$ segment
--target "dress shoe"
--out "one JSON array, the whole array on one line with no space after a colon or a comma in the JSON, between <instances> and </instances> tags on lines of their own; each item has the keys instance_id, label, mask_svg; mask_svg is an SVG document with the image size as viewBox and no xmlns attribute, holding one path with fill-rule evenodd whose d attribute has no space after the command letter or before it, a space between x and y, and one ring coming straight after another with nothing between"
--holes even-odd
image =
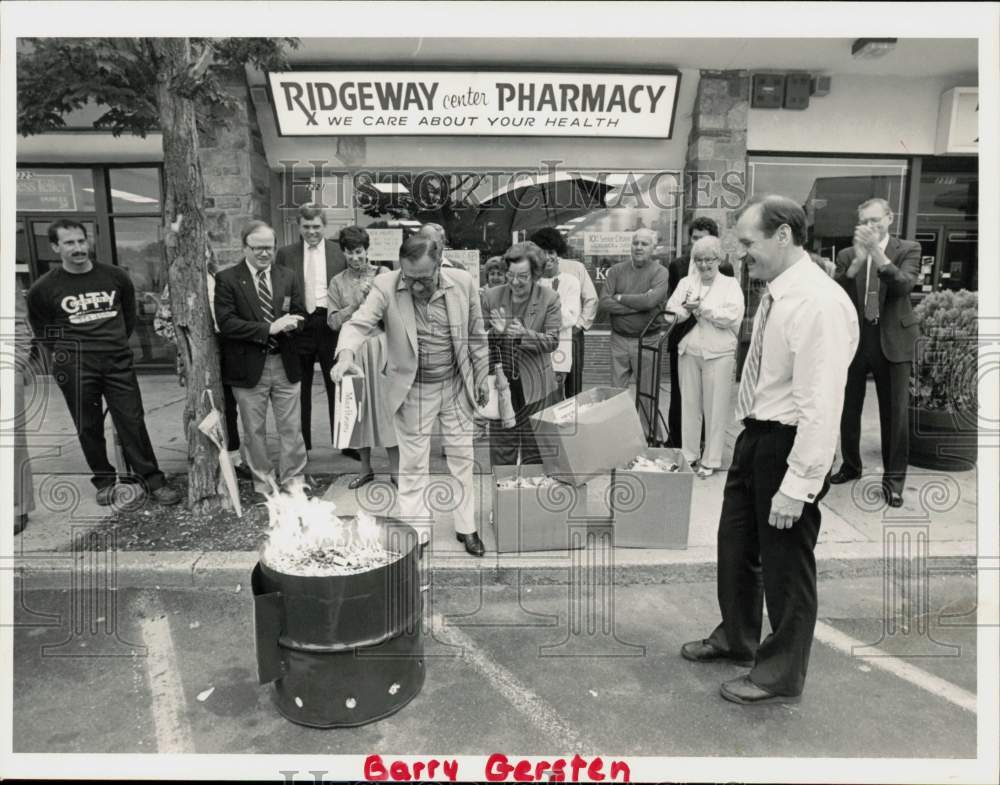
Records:
<instances>
[{"instance_id":1,"label":"dress shoe","mask_svg":"<svg viewBox=\"0 0 1000 785\"><path fill-rule=\"evenodd\" d=\"M360 461L361 459L360 453L355 449L351 448L348 448L341 450L341 455L342 455L356 461Z\"/></svg>"},{"instance_id":2,"label":"dress shoe","mask_svg":"<svg viewBox=\"0 0 1000 785\"><path fill-rule=\"evenodd\" d=\"M715 471L711 468L706 467L699 465L695 471L695 474L701 479L706 479L712 476Z\"/></svg>"},{"instance_id":3,"label":"dress shoe","mask_svg":"<svg viewBox=\"0 0 1000 785\"><path fill-rule=\"evenodd\" d=\"M843 467L830 477L830 484L842 484L861 478L861 473L855 473Z\"/></svg>"},{"instance_id":4,"label":"dress shoe","mask_svg":"<svg viewBox=\"0 0 1000 785\"><path fill-rule=\"evenodd\" d=\"M373 481L375 478L374 472L369 472L362 475L360 474L348 483L348 488L351 490L355 490Z\"/></svg>"},{"instance_id":5,"label":"dress shoe","mask_svg":"<svg viewBox=\"0 0 1000 785\"><path fill-rule=\"evenodd\" d=\"M723 683L720 687L720 693L725 699L738 704L749 705L765 703L795 703L799 702L799 696L786 696L773 693L754 684L747 675Z\"/></svg>"},{"instance_id":6,"label":"dress shoe","mask_svg":"<svg viewBox=\"0 0 1000 785\"><path fill-rule=\"evenodd\" d=\"M99 488L96 495L97 504L101 506L108 506L112 505L115 499L115 486L112 484Z\"/></svg>"},{"instance_id":7,"label":"dress shoe","mask_svg":"<svg viewBox=\"0 0 1000 785\"><path fill-rule=\"evenodd\" d=\"M235 466L234 471L237 478L246 481L253 481L253 473L247 465L242 463Z\"/></svg>"},{"instance_id":8,"label":"dress shoe","mask_svg":"<svg viewBox=\"0 0 1000 785\"><path fill-rule=\"evenodd\" d=\"M20 534L23 531L27 524L28 518L28 514L21 514L16 516L15 515L14 526L14 535Z\"/></svg>"},{"instance_id":9,"label":"dress shoe","mask_svg":"<svg viewBox=\"0 0 1000 785\"><path fill-rule=\"evenodd\" d=\"M896 508L903 506L903 499L901 493L893 491L885 490L884 493L888 506Z\"/></svg>"},{"instance_id":10,"label":"dress shoe","mask_svg":"<svg viewBox=\"0 0 1000 785\"><path fill-rule=\"evenodd\" d=\"M153 499L160 504L165 506L169 506L177 504L181 501L181 494L176 490L164 484L151 492Z\"/></svg>"},{"instance_id":11,"label":"dress shoe","mask_svg":"<svg viewBox=\"0 0 1000 785\"><path fill-rule=\"evenodd\" d=\"M469 534L457 534L456 537L458 541L463 543L467 552L472 556L481 557L485 554L485 547L477 532Z\"/></svg>"},{"instance_id":12,"label":"dress shoe","mask_svg":"<svg viewBox=\"0 0 1000 785\"><path fill-rule=\"evenodd\" d=\"M753 665L753 660L736 659L727 652L715 646L707 639L685 643L681 649L682 657L690 661L702 663L722 661L728 661L743 667L749 667Z\"/></svg>"}]
</instances>

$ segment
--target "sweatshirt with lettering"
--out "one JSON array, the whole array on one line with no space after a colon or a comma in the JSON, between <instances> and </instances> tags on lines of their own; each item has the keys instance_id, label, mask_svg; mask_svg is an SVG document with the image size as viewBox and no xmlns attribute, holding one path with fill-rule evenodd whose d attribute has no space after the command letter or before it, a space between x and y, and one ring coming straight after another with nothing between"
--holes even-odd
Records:
<instances>
[{"instance_id":1,"label":"sweatshirt with lettering","mask_svg":"<svg viewBox=\"0 0 1000 785\"><path fill-rule=\"evenodd\" d=\"M37 341L52 350L88 353L118 353L129 350L128 341L136 323L136 307L134 287L127 273L119 268L104 263L94 263L90 271L78 274L70 273L60 267L51 270L40 278L30 289L27 296L30 322Z\"/></svg>"}]
</instances>

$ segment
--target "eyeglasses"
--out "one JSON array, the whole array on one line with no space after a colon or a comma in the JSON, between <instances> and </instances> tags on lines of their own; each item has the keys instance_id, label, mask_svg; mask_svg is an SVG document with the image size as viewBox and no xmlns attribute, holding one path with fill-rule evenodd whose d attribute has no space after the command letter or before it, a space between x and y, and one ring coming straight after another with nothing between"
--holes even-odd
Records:
<instances>
[{"instance_id":1,"label":"eyeglasses","mask_svg":"<svg viewBox=\"0 0 1000 785\"><path fill-rule=\"evenodd\" d=\"M247 244L246 248L247 247L253 254L258 255L270 254L274 252L274 246L255 246Z\"/></svg>"},{"instance_id":2,"label":"eyeglasses","mask_svg":"<svg viewBox=\"0 0 1000 785\"><path fill-rule=\"evenodd\" d=\"M530 281L531 277L530 273L521 273L513 274L508 272L506 275L507 280L511 282L517 282L526 283Z\"/></svg>"},{"instance_id":3,"label":"eyeglasses","mask_svg":"<svg viewBox=\"0 0 1000 785\"><path fill-rule=\"evenodd\" d=\"M715 262L719 261L720 257L716 256L710 257L695 257L693 260L696 266L706 266L710 265Z\"/></svg>"},{"instance_id":4,"label":"eyeglasses","mask_svg":"<svg viewBox=\"0 0 1000 785\"><path fill-rule=\"evenodd\" d=\"M415 277L401 274L402 279L406 285L411 286L414 284L419 284L425 287L433 284L434 280L434 275L428 276Z\"/></svg>"}]
</instances>

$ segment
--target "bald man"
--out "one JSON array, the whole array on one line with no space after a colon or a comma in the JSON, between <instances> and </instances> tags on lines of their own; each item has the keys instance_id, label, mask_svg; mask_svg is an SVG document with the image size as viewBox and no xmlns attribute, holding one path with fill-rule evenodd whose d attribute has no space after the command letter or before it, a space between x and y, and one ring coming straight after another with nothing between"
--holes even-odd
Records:
<instances>
[{"instance_id":1,"label":"bald man","mask_svg":"<svg viewBox=\"0 0 1000 785\"><path fill-rule=\"evenodd\" d=\"M615 264L608 272L599 303L601 309L610 316L611 327L610 346L612 386L626 388L637 381L638 337L657 313L661 311L668 295L669 283L668 270L654 260L652 256L658 241L657 232L643 228L633 234L631 246L631 260ZM644 362L642 392L651 392L653 363L650 358ZM644 406L639 408L641 417L648 434L650 414ZM658 439L665 439L666 433L658 433Z\"/></svg>"},{"instance_id":2,"label":"bald man","mask_svg":"<svg viewBox=\"0 0 1000 785\"><path fill-rule=\"evenodd\" d=\"M445 229L440 224L429 222L424 224L418 232L418 236L424 237L437 243L438 251L440 258L439 262L441 267L455 267L456 265L441 254L448 244L448 239Z\"/></svg>"}]
</instances>

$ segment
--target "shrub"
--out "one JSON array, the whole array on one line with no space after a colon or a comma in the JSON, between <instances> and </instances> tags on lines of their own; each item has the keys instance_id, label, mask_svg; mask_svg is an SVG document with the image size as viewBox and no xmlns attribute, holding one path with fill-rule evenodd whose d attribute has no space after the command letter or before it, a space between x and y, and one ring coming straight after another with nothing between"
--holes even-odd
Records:
<instances>
[{"instance_id":1,"label":"shrub","mask_svg":"<svg viewBox=\"0 0 1000 785\"><path fill-rule=\"evenodd\" d=\"M976 293L962 290L934 292L924 297L914 310L920 322L921 335L917 342L910 388L912 406L923 409L976 414L977 407L978 357L978 298Z\"/></svg>"}]
</instances>

